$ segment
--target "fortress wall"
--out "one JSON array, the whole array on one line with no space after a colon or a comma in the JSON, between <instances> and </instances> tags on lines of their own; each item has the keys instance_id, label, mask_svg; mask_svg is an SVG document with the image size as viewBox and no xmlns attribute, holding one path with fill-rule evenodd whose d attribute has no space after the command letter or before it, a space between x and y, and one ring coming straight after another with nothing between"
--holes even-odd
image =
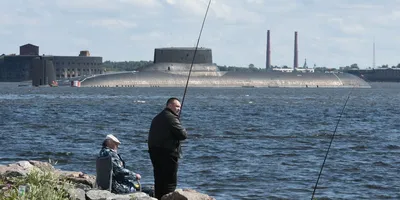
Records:
<instances>
[{"instance_id":1,"label":"fortress wall","mask_svg":"<svg viewBox=\"0 0 400 200\"><path fill-rule=\"evenodd\" d=\"M61 78L65 78L76 77L86 75L98 74L102 74L104 70L102 66L102 57L75 56L51 56L50 59L52 59L55 67L56 73L56 77Z\"/></svg>"}]
</instances>

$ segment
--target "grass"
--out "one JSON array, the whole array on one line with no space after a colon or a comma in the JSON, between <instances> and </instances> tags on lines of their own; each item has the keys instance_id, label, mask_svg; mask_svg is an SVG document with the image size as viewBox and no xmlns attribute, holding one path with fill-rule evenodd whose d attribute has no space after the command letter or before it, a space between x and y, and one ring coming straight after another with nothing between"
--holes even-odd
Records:
<instances>
[{"instance_id":1,"label":"grass","mask_svg":"<svg viewBox=\"0 0 400 200\"><path fill-rule=\"evenodd\" d=\"M42 171L34 169L29 173L25 176L16 177L8 178L4 178L0 179L0 184L4 188L0 189L0 200L42 200L46 199L59 200L66 200L70 199L67 190L73 188L73 185L69 182L60 178L59 176L52 171L46 170ZM23 189L24 185L26 188L24 192Z\"/></svg>"}]
</instances>

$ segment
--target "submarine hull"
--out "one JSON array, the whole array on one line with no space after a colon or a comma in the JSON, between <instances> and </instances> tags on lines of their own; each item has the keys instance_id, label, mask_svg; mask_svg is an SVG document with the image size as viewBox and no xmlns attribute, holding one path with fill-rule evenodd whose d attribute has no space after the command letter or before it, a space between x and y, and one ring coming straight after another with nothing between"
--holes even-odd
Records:
<instances>
[{"instance_id":1,"label":"submarine hull","mask_svg":"<svg viewBox=\"0 0 400 200\"><path fill-rule=\"evenodd\" d=\"M351 74L345 73L309 73L261 72L235 72L213 71L195 71L191 73L189 84L190 87L336 87L354 87L371 88L367 82L360 78ZM168 72L152 71L143 71L139 72L126 72L111 74L98 75L81 80L81 87L185 87L189 72L187 71L176 71L172 73Z\"/></svg>"}]
</instances>

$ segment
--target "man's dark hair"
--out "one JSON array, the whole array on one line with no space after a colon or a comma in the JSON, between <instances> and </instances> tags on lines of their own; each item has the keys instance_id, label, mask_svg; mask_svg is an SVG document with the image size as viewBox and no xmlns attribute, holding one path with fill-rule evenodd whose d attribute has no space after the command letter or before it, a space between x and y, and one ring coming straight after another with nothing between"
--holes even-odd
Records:
<instances>
[{"instance_id":1,"label":"man's dark hair","mask_svg":"<svg viewBox=\"0 0 400 200\"><path fill-rule=\"evenodd\" d=\"M166 103L166 106L168 106L168 104L172 103L174 100L175 102L175 100L180 102L178 98L174 97L170 98L169 98Z\"/></svg>"}]
</instances>

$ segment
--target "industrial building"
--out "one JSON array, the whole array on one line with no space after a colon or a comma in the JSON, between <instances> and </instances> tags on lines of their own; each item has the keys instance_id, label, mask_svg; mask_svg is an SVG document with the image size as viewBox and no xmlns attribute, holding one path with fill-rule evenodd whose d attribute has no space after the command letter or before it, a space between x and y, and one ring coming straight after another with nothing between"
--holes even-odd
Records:
<instances>
[{"instance_id":1,"label":"industrial building","mask_svg":"<svg viewBox=\"0 0 400 200\"><path fill-rule=\"evenodd\" d=\"M104 74L104 68L102 65L102 57L91 57L89 51L81 51L79 56L63 56L39 55L39 47L32 44L28 44L20 46L20 55L0 55L0 81L5 82L13 82L28 81L33 79L33 74L42 74L40 73L35 73L32 69L39 69L38 64L43 65L41 69L48 68L52 72L57 79L66 79L76 77L100 74ZM46 84L45 81L39 81L38 83ZM43 60L40 62L37 60Z\"/></svg>"},{"instance_id":2,"label":"industrial building","mask_svg":"<svg viewBox=\"0 0 400 200\"><path fill-rule=\"evenodd\" d=\"M79 56L45 56L53 61L55 68L56 72L56 76L58 79L75 77L92 75L99 74L104 74L104 69L102 66L102 57L90 57L89 51L82 51ZM83 52L87 52L87 54L83 53Z\"/></svg>"},{"instance_id":3,"label":"industrial building","mask_svg":"<svg viewBox=\"0 0 400 200\"><path fill-rule=\"evenodd\" d=\"M5 82L15 82L31 80L31 75L32 71L31 64L33 58L37 57L39 56L21 56L11 55L7 56L3 55L1 56L0 57L0 81Z\"/></svg>"}]
</instances>

